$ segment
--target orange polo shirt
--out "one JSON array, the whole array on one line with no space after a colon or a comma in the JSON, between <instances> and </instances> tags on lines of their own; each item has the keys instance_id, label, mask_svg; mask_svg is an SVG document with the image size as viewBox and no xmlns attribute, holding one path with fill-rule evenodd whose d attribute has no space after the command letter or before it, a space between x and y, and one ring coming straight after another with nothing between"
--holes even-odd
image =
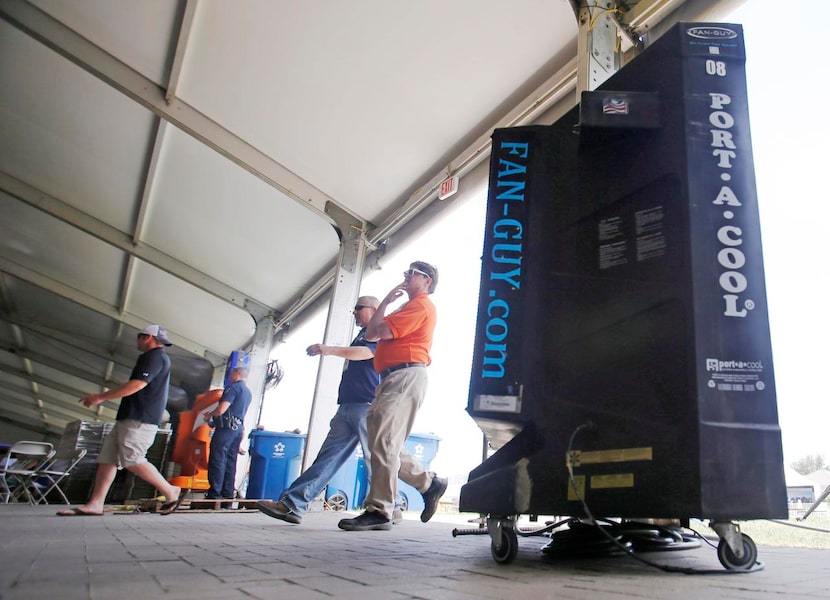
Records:
<instances>
[{"instance_id":1,"label":"orange polo shirt","mask_svg":"<svg viewBox=\"0 0 830 600\"><path fill-rule=\"evenodd\" d=\"M433 339L433 333L437 320L437 311L428 294L423 293L410 300L398 309L384 318L392 333L393 339L381 339L376 348L374 356L374 368L378 372L402 363L415 362L430 364L431 360L429 353Z\"/></svg>"}]
</instances>

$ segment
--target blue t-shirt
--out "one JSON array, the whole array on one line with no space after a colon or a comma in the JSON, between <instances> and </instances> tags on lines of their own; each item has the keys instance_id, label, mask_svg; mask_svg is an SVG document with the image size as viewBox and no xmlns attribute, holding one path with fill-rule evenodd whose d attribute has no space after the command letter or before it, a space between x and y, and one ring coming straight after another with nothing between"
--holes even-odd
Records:
<instances>
[{"instance_id":1,"label":"blue t-shirt","mask_svg":"<svg viewBox=\"0 0 830 600\"><path fill-rule=\"evenodd\" d=\"M140 355L131 373L130 380L140 380L148 383L144 388L133 394L122 398L116 416L116 420L133 419L146 423L160 425L167 404L170 378L171 363L166 353L160 346Z\"/></svg>"},{"instance_id":2,"label":"blue t-shirt","mask_svg":"<svg viewBox=\"0 0 830 600\"><path fill-rule=\"evenodd\" d=\"M374 398L375 389L379 384L381 376L374 370L373 357L365 360L353 361L347 359L339 388L338 404L359 403L371 403ZM365 346L374 353L378 341L366 341L365 336L365 328L360 330L350 346Z\"/></svg>"},{"instance_id":3,"label":"blue t-shirt","mask_svg":"<svg viewBox=\"0 0 830 600\"><path fill-rule=\"evenodd\" d=\"M232 383L224 389L220 402L225 401L230 403L227 413L231 416L237 417L243 420L246 414L252 399L251 391L243 381L237 381Z\"/></svg>"}]
</instances>

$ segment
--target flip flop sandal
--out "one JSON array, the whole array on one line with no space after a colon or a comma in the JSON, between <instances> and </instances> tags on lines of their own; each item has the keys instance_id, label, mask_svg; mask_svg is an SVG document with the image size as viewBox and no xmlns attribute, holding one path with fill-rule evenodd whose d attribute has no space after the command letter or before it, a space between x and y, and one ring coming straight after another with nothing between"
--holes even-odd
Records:
<instances>
[{"instance_id":1,"label":"flip flop sandal","mask_svg":"<svg viewBox=\"0 0 830 600\"><path fill-rule=\"evenodd\" d=\"M162 515L167 515L171 514L177 510L183 501L186 494L185 490L181 490L179 497L176 501L172 501L161 505L158 512Z\"/></svg>"},{"instance_id":2,"label":"flip flop sandal","mask_svg":"<svg viewBox=\"0 0 830 600\"><path fill-rule=\"evenodd\" d=\"M103 512L98 513L88 512L84 511L77 507L75 508L59 511L55 515L65 517L80 516L103 516Z\"/></svg>"}]
</instances>

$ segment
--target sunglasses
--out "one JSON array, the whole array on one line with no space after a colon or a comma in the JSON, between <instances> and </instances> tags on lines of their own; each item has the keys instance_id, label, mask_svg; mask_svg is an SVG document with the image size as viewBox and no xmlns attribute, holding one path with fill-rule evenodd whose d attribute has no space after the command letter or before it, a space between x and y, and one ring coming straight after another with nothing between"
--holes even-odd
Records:
<instances>
[{"instance_id":1,"label":"sunglasses","mask_svg":"<svg viewBox=\"0 0 830 600\"><path fill-rule=\"evenodd\" d=\"M423 271L413 268L411 268L403 272L404 277L411 277L417 274L427 278L432 278L431 275Z\"/></svg>"},{"instance_id":2,"label":"sunglasses","mask_svg":"<svg viewBox=\"0 0 830 600\"><path fill-rule=\"evenodd\" d=\"M366 308L370 308L370 306L368 305L355 305L354 308L354 312L357 312L362 310Z\"/></svg>"},{"instance_id":3,"label":"sunglasses","mask_svg":"<svg viewBox=\"0 0 830 600\"><path fill-rule=\"evenodd\" d=\"M141 339L150 337L149 334L144 333L140 333L138 334L137 335L137 339Z\"/></svg>"}]
</instances>

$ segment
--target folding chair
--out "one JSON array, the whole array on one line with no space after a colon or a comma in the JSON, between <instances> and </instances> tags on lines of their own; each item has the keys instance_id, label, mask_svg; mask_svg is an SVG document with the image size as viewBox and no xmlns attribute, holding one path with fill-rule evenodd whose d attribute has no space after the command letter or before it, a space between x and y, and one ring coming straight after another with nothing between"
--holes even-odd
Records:
<instances>
[{"instance_id":1,"label":"folding chair","mask_svg":"<svg viewBox=\"0 0 830 600\"><path fill-rule=\"evenodd\" d=\"M37 471L54 453L54 448L51 443L43 442L22 441L12 444L0 462L0 494L2 494L3 503L7 503L12 499L16 499L24 495L30 504L36 503L28 488L29 477Z\"/></svg>"},{"instance_id":2,"label":"folding chair","mask_svg":"<svg viewBox=\"0 0 830 600\"><path fill-rule=\"evenodd\" d=\"M54 491L62 498L65 505L70 503L60 485L63 480L69 476L72 471L87 454L87 449L83 448L59 450L28 478L28 489L30 489L35 500L35 504L48 504L48 495Z\"/></svg>"}]
</instances>

